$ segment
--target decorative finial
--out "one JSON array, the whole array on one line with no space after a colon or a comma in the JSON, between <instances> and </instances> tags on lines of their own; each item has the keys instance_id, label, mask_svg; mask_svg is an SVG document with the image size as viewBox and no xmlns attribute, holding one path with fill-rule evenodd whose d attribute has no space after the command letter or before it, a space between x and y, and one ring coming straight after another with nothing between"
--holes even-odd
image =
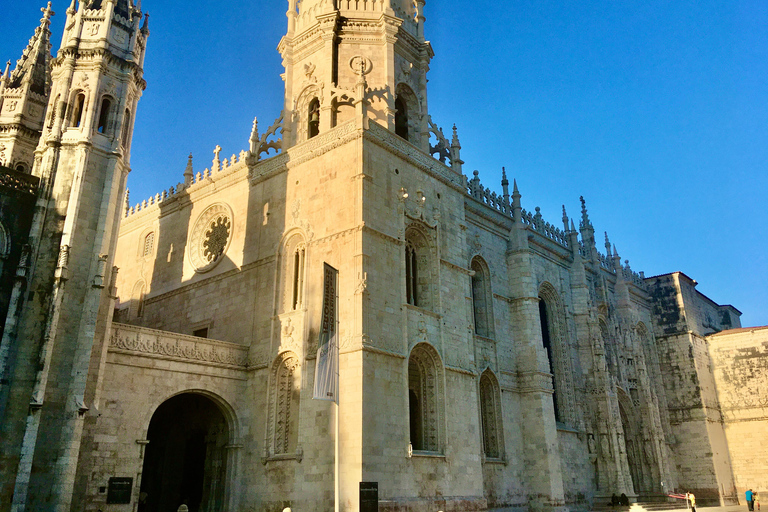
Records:
<instances>
[{"instance_id":1,"label":"decorative finial","mask_svg":"<svg viewBox=\"0 0 768 512\"><path fill-rule=\"evenodd\" d=\"M41 8L41 12L43 12L43 18L39 21L41 21L41 25L47 28L50 24L51 17L56 14L52 10L52 2L49 1L46 8Z\"/></svg>"},{"instance_id":2,"label":"decorative finial","mask_svg":"<svg viewBox=\"0 0 768 512\"><path fill-rule=\"evenodd\" d=\"M212 171L217 171L221 170L220 162L220 158L219 156L222 149L219 145L217 145L214 150L214 158L212 162Z\"/></svg>"},{"instance_id":3,"label":"decorative finial","mask_svg":"<svg viewBox=\"0 0 768 512\"><path fill-rule=\"evenodd\" d=\"M255 117L253 123L251 135L249 140L250 146L250 151L253 156L258 156L259 145L259 141L258 122L257 117Z\"/></svg>"},{"instance_id":4,"label":"decorative finial","mask_svg":"<svg viewBox=\"0 0 768 512\"><path fill-rule=\"evenodd\" d=\"M150 14L146 12L143 25L141 28L142 33L146 35L149 33L149 28L148 26Z\"/></svg>"},{"instance_id":5,"label":"decorative finial","mask_svg":"<svg viewBox=\"0 0 768 512\"><path fill-rule=\"evenodd\" d=\"M515 180L517 179L513 180L513 193L519 195L519 192L517 184Z\"/></svg>"},{"instance_id":6,"label":"decorative finial","mask_svg":"<svg viewBox=\"0 0 768 512\"><path fill-rule=\"evenodd\" d=\"M619 258L619 255L615 244L613 244L613 257L615 258Z\"/></svg>"},{"instance_id":7,"label":"decorative finial","mask_svg":"<svg viewBox=\"0 0 768 512\"><path fill-rule=\"evenodd\" d=\"M454 146L459 146L460 148L460 144L458 136L457 129L456 125L454 123L452 130L453 130L452 141L451 145Z\"/></svg>"},{"instance_id":8,"label":"decorative finial","mask_svg":"<svg viewBox=\"0 0 768 512\"><path fill-rule=\"evenodd\" d=\"M566 232L568 232L568 223L569 219L567 214L565 205L562 205L562 215L563 213L562 219L565 233Z\"/></svg>"},{"instance_id":9,"label":"decorative finial","mask_svg":"<svg viewBox=\"0 0 768 512\"><path fill-rule=\"evenodd\" d=\"M583 196L580 196L580 200L582 205L582 218L580 226L583 229L592 227L591 223L589 219L588 212L586 206L586 202Z\"/></svg>"}]
</instances>

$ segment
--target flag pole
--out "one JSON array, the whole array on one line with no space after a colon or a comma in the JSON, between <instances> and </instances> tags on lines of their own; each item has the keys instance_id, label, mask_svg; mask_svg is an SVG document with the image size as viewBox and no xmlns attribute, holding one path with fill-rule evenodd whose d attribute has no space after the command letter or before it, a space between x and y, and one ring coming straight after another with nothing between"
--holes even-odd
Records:
<instances>
[{"instance_id":1,"label":"flag pole","mask_svg":"<svg viewBox=\"0 0 768 512\"><path fill-rule=\"evenodd\" d=\"M336 412L335 417L335 436L334 472L335 476L334 489L334 512L340 512L339 493L340 488L339 477L339 435L340 413L340 384L340 366L339 333L339 317L338 310L339 294L338 287L339 281L338 272L335 272L335 279L334 316L333 320L336 333L334 347L336 364L335 366L337 387L335 393Z\"/></svg>"},{"instance_id":2,"label":"flag pole","mask_svg":"<svg viewBox=\"0 0 768 512\"><path fill-rule=\"evenodd\" d=\"M334 488L334 496L335 512L339 512L339 453L339 409L340 405L337 401L335 409L336 409L335 420L335 462L334 473L335 477Z\"/></svg>"}]
</instances>

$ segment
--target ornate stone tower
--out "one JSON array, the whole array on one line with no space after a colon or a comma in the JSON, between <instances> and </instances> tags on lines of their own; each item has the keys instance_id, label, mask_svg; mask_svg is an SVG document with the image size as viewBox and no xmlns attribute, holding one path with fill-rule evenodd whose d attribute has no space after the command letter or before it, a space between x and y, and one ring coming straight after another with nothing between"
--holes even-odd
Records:
<instances>
[{"instance_id":1,"label":"ornate stone tower","mask_svg":"<svg viewBox=\"0 0 768 512\"><path fill-rule=\"evenodd\" d=\"M2 341L0 403L3 477L0 492L0 510L35 510L70 510L78 477L88 467L80 453L84 424L97 414L99 406L98 386L104 359L102 340L113 316L113 258L129 164L131 137L137 104L145 86L142 74L148 29L138 6L131 0L71 0L61 47L51 66L52 84L40 140L35 152L32 173L41 179L30 237L30 268L24 297L10 308ZM48 8L37 36L35 54L39 66L45 66L47 47L47 26L51 13ZM17 76L34 94L40 94L45 81L30 70Z\"/></svg>"},{"instance_id":2,"label":"ornate stone tower","mask_svg":"<svg viewBox=\"0 0 768 512\"><path fill-rule=\"evenodd\" d=\"M286 148L306 140L354 117L355 108L365 102L355 87L363 76L368 88L366 108L367 116L392 131L396 131L425 152L429 152L429 142L426 76L433 53L431 46L424 38L424 1L388 0L289 0L288 32L279 45L286 71L285 76L284 141Z\"/></svg>"},{"instance_id":3,"label":"ornate stone tower","mask_svg":"<svg viewBox=\"0 0 768 512\"><path fill-rule=\"evenodd\" d=\"M5 71L0 79L0 164L29 174L34 158L34 153L42 131L45 112L51 85L50 62L51 58L50 19L53 14L50 1L47 8L42 9L43 16L38 27L12 73L9 73L10 61L6 66Z\"/></svg>"}]
</instances>

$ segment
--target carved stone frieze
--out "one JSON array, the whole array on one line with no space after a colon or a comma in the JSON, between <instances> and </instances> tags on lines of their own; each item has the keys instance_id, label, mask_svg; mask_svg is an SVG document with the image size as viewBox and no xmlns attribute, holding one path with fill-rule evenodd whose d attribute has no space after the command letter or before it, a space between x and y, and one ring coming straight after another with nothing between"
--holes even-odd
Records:
<instances>
[{"instance_id":1,"label":"carved stone frieze","mask_svg":"<svg viewBox=\"0 0 768 512\"><path fill-rule=\"evenodd\" d=\"M118 324L113 324L109 347L110 351L123 351L151 357L169 358L190 363L221 365L245 369L248 361L246 347L224 342L209 340L167 332Z\"/></svg>"}]
</instances>

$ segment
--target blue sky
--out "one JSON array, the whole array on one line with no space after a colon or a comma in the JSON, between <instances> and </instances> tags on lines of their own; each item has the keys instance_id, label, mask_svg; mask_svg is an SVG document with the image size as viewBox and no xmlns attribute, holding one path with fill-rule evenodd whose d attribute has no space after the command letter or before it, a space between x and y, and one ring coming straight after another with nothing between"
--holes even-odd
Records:
<instances>
[{"instance_id":1,"label":"blue sky","mask_svg":"<svg viewBox=\"0 0 768 512\"><path fill-rule=\"evenodd\" d=\"M768 94L768 3L755 0L626 0L621 2L550 0L518 0L494 4L451 0L428 0L426 33L436 53L429 75L429 106L434 122L448 130L454 122L459 130L466 175L477 169L484 185L499 191L502 165L518 182L526 210L539 205L546 220L559 225L563 203L574 218L579 214L579 195L584 195L600 242L604 230L633 269L651 275L681 270L701 283L698 289L719 303L731 303L743 312L742 325L768 325ZM196 171L209 166L217 143L227 157L246 148L254 115L265 128L279 115L282 100L281 61L275 48L284 32L286 3L230 0L227 4L176 0L143 0L143 7L151 13L149 50L145 66L148 89L139 105L129 181L133 204L180 181L188 153L194 153ZM4 33L0 41L0 59L16 61L41 16L39 2L28 0L2 6ZM58 48L68 0L54 1L54 50Z\"/></svg>"}]
</instances>

